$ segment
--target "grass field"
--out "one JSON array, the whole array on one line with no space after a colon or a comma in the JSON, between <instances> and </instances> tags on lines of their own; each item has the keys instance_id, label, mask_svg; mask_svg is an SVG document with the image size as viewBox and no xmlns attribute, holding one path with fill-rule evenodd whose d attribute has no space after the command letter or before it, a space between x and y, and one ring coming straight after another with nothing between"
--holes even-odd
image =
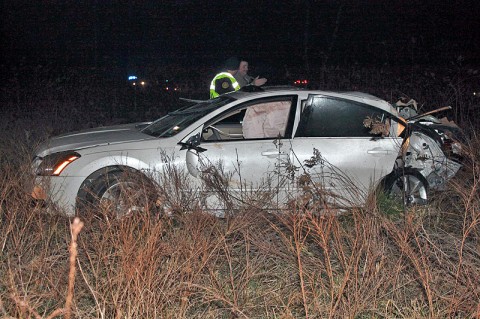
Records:
<instances>
[{"instance_id":1,"label":"grass field","mask_svg":"<svg viewBox=\"0 0 480 319\"><path fill-rule=\"evenodd\" d=\"M464 166L445 191L431 194L431 203L426 206L395 210L387 199L373 192L366 207L352 209L339 215L324 206L321 214L317 206L298 203L286 212L275 214L245 204L224 218L217 218L192 205L179 206L174 215L138 214L118 220L98 217L108 215L108 211L85 211L79 220L63 217L61 213L32 203L26 191L33 182L29 167L35 145L50 135L91 126L148 119L168 110L174 97L162 95L137 97L134 111L130 92L120 88L94 87L75 79L58 83L52 80L30 81L28 87L5 87L2 96L0 163L0 318L7 318L258 318L480 318L480 142L478 112L478 102L470 93L479 76L462 69L450 70L448 81L439 75L424 74L412 80L410 74L394 80L376 70L332 70L328 88L347 89L351 86L386 98L406 89L418 102L455 106L451 117L465 129L468 139L464 147ZM162 107L155 109L155 98Z\"/></svg>"}]
</instances>

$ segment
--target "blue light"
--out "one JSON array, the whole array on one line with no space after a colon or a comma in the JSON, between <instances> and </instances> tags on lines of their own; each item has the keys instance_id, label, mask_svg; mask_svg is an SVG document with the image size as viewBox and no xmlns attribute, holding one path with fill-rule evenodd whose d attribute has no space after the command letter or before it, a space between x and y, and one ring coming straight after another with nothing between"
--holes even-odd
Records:
<instances>
[{"instance_id":1,"label":"blue light","mask_svg":"<svg viewBox=\"0 0 480 319\"><path fill-rule=\"evenodd\" d=\"M137 78L137 76L131 75L129 76L128 77L129 82L130 81L138 79Z\"/></svg>"}]
</instances>

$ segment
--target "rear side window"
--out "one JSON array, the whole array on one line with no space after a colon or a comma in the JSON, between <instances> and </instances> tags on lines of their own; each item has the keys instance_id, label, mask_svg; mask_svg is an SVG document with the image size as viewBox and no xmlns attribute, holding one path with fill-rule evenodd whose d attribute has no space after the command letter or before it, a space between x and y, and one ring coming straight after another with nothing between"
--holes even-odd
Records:
<instances>
[{"instance_id":1,"label":"rear side window","mask_svg":"<svg viewBox=\"0 0 480 319\"><path fill-rule=\"evenodd\" d=\"M384 123L388 120L385 112L371 106L350 101L332 98L322 97L314 97L309 100L302 113L299 125L297 130L296 137L372 137L371 129L364 126L364 120L368 118Z\"/></svg>"}]
</instances>

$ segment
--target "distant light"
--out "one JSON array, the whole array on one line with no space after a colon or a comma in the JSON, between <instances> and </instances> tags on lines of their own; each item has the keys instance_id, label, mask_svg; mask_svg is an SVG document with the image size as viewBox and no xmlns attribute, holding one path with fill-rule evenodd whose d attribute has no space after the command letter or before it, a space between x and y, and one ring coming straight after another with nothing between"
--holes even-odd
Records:
<instances>
[{"instance_id":1,"label":"distant light","mask_svg":"<svg viewBox=\"0 0 480 319\"><path fill-rule=\"evenodd\" d=\"M168 78L165 82L169 83L167 82L169 82Z\"/></svg>"},{"instance_id":2,"label":"distant light","mask_svg":"<svg viewBox=\"0 0 480 319\"><path fill-rule=\"evenodd\" d=\"M296 80L295 79L294 84L300 85L301 84L308 84L308 80L302 80L298 79L300 80Z\"/></svg>"},{"instance_id":3,"label":"distant light","mask_svg":"<svg viewBox=\"0 0 480 319\"><path fill-rule=\"evenodd\" d=\"M473 92L473 95L476 96L479 94L477 92Z\"/></svg>"},{"instance_id":4,"label":"distant light","mask_svg":"<svg viewBox=\"0 0 480 319\"><path fill-rule=\"evenodd\" d=\"M140 85L141 84L143 87L146 83L143 81L141 81Z\"/></svg>"},{"instance_id":5,"label":"distant light","mask_svg":"<svg viewBox=\"0 0 480 319\"><path fill-rule=\"evenodd\" d=\"M128 76L128 80L130 81L137 80L137 76L131 75L132 76Z\"/></svg>"},{"instance_id":6,"label":"distant light","mask_svg":"<svg viewBox=\"0 0 480 319\"><path fill-rule=\"evenodd\" d=\"M136 84L136 82L133 82L132 85L135 86Z\"/></svg>"}]
</instances>

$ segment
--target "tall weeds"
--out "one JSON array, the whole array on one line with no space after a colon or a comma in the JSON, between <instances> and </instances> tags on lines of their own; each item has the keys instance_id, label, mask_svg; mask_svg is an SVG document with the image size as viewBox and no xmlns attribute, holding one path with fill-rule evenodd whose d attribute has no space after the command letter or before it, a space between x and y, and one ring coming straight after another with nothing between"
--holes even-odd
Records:
<instances>
[{"instance_id":1,"label":"tall weeds","mask_svg":"<svg viewBox=\"0 0 480 319\"><path fill-rule=\"evenodd\" d=\"M202 193L182 194L188 179L171 167L166 168L168 175L175 178L162 181L159 190L166 214L133 214L121 219L98 218L107 212L85 211L81 217L84 227L76 240L77 254L74 269L69 248L72 241L71 220L54 210L31 202L27 192L32 181L29 150L38 136L24 134L16 139L6 131L0 155L0 316L21 318L65 315L68 308L72 317L81 318L397 318L474 318L480 316L480 171L479 136L472 133L465 148L466 160L463 168L443 193L433 194L430 206L409 208L392 214L372 199L367 206L348 210L340 214L323 202L320 208L313 202L312 187L285 211L275 213L260 204L276 196L263 193L222 194L232 211L223 218L215 218L195 204ZM207 184L209 192L223 185L228 175ZM475 110L475 104L469 104L468 110ZM54 105L60 111L62 105Z\"/></svg>"}]
</instances>

